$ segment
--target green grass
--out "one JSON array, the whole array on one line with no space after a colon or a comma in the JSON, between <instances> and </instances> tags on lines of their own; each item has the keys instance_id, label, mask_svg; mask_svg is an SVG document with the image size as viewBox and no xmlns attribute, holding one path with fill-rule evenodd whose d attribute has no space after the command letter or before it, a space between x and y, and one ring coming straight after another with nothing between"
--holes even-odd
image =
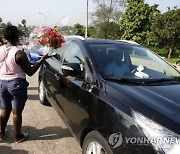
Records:
<instances>
[{"instance_id":1,"label":"green grass","mask_svg":"<svg viewBox=\"0 0 180 154\"><path fill-rule=\"evenodd\" d=\"M171 59L165 58L166 60L167 61L174 64L175 63L180 60L180 58L169 58Z\"/></svg>"},{"instance_id":2,"label":"green grass","mask_svg":"<svg viewBox=\"0 0 180 154\"><path fill-rule=\"evenodd\" d=\"M179 58L180 53L180 49L176 49L176 51L172 54L170 59L166 58L168 57L168 49L166 48L165 47L160 49L161 48L155 47L147 47L149 48L153 51L155 52L162 57L165 57L165 60L169 62L174 64L178 61L180 60L180 56Z\"/></svg>"}]
</instances>

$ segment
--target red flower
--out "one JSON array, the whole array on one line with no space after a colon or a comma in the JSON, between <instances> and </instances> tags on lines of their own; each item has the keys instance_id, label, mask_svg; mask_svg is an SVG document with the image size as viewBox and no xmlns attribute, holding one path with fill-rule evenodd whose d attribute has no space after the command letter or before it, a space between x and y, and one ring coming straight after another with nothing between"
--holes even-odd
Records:
<instances>
[{"instance_id":1,"label":"red flower","mask_svg":"<svg viewBox=\"0 0 180 154\"><path fill-rule=\"evenodd\" d=\"M53 39L55 35L55 34L52 30L50 33L50 39Z\"/></svg>"},{"instance_id":2,"label":"red flower","mask_svg":"<svg viewBox=\"0 0 180 154\"><path fill-rule=\"evenodd\" d=\"M62 46L59 42L59 44L57 44L57 48L60 48Z\"/></svg>"},{"instance_id":3,"label":"red flower","mask_svg":"<svg viewBox=\"0 0 180 154\"><path fill-rule=\"evenodd\" d=\"M61 35L57 35L56 37L57 41L60 41L61 39Z\"/></svg>"},{"instance_id":4,"label":"red flower","mask_svg":"<svg viewBox=\"0 0 180 154\"><path fill-rule=\"evenodd\" d=\"M43 45L47 45L56 49L56 48L60 48L65 41L63 37L58 31L59 27L55 26L53 28L43 27L42 29L42 33L43 33L41 37L40 35L38 42L39 40L39 43Z\"/></svg>"}]
</instances>

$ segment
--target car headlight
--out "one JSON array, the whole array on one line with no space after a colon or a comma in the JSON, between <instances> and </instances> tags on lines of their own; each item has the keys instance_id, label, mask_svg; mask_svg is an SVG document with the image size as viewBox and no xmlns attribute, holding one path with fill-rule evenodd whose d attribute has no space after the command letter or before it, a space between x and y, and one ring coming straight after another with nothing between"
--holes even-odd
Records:
<instances>
[{"instance_id":1,"label":"car headlight","mask_svg":"<svg viewBox=\"0 0 180 154\"><path fill-rule=\"evenodd\" d=\"M132 111L134 119L148 139L149 143L151 143L157 151L159 151L163 152L167 154L178 154L180 150L180 136L169 130L151 120L150 119L135 111Z\"/></svg>"}]
</instances>

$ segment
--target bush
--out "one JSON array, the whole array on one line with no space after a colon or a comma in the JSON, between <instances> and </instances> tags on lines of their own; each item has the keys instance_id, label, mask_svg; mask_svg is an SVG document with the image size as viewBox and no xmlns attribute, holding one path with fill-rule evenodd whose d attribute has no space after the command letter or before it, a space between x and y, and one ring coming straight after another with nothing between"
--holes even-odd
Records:
<instances>
[{"instance_id":1,"label":"bush","mask_svg":"<svg viewBox=\"0 0 180 154\"><path fill-rule=\"evenodd\" d=\"M162 48L151 46L145 46L148 48L158 54L165 57L168 55L168 49L166 48Z\"/></svg>"},{"instance_id":2,"label":"bush","mask_svg":"<svg viewBox=\"0 0 180 154\"><path fill-rule=\"evenodd\" d=\"M149 46L145 45L145 46L159 55L163 57L168 57L168 55L169 49L167 47L159 48L161 47ZM175 49L175 50L172 55L172 58L179 58L180 54L180 49Z\"/></svg>"}]
</instances>

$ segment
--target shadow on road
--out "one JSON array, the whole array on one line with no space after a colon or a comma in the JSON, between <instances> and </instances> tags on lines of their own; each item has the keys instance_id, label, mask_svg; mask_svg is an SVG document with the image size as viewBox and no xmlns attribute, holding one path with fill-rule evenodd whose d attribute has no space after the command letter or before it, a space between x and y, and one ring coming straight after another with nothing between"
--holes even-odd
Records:
<instances>
[{"instance_id":1,"label":"shadow on road","mask_svg":"<svg viewBox=\"0 0 180 154\"><path fill-rule=\"evenodd\" d=\"M28 100L39 100L39 98L38 94L33 94L35 95L28 94Z\"/></svg>"},{"instance_id":2,"label":"shadow on road","mask_svg":"<svg viewBox=\"0 0 180 154\"><path fill-rule=\"evenodd\" d=\"M38 87L28 87L28 90L38 90Z\"/></svg>"},{"instance_id":3,"label":"shadow on road","mask_svg":"<svg viewBox=\"0 0 180 154\"><path fill-rule=\"evenodd\" d=\"M12 149L11 147L7 146L1 146L0 144L0 153L3 154L11 153L16 154L28 154L28 151L24 150L22 150Z\"/></svg>"},{"instance_id":4,"label":"shadow on road","mask_svg":"<svg viewBox=\"0 0 180 154\"><path fill-rule=\"evenodd\" d=\"M56 126L58 127L46 127L41 129L37 129L34 127L23 127L25 128L23 129L28 131L30 135L29 140L52 140L68 137L72 137L71 133L70 132L67 128L63 128Z\"/></svg>"},{"instance_id":5,"label":"shadow on road","mask_svg":"<svg viewBox=\"0 0 180 154\"><path fill-rule=\"evenodd\" d=\"M27 140L29 141L38 140L55 140L68 137L72 137L72 135L68 129L67 128L63 128L59 126L53 127L47 127L38 129L34 127L28 126L23 126L22 128L22 132L28 132L29 134L29 136ZM7 128L8 132L7 136L4 142L12 143L14 138L13 129L14 131L14 126L9 124ZM0 148L1 150L1 145Z\"/></svg>"}]
</instances>

